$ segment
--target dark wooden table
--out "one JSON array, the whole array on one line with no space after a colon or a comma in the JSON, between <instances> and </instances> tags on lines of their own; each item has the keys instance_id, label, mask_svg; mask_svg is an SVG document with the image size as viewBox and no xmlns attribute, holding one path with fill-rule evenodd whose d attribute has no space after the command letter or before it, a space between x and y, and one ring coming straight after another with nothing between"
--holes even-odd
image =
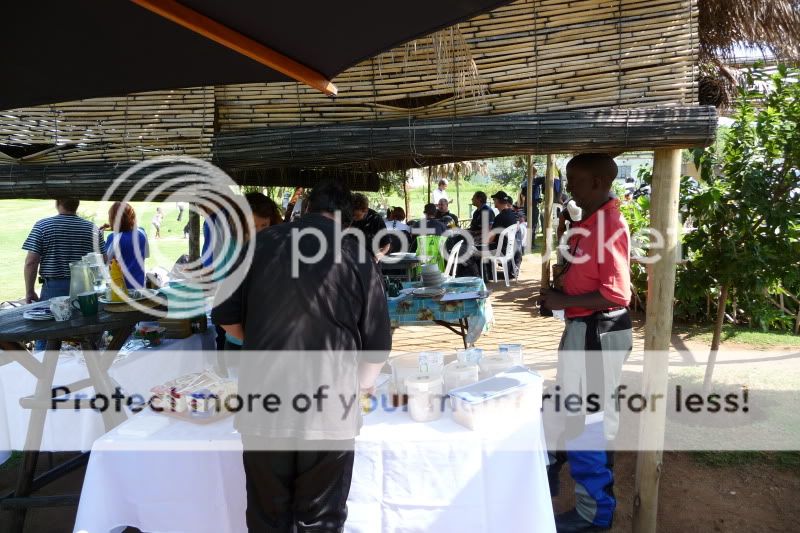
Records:
<instances>
[{"instance_id":1,"label":"dark wooden table","mask_svg":"<svg viewBox=\"0 0 800 533\"><path fill-rule=\"evenodd\" d=\"M117 386L108 371L120 349L129 337L137 322L150 319L149 315L141 312L109 313L102 309L94 317L83 317L76 310L71 321L36 321L23 318L24 311L43 305L38 303L0 312L0 345L6 350L5 357L17 362L37 378L34 395L19 399L21 406L31 411L16 490L0 497L0 508L12 510L11 532L23 532L27 508L77 504L79 495L35 497L30 494L87 462L87 455L83 454L37 477L35 475L47 413L52 407L54 395L53 384L62 340L79 342L83 350L89 378L65 385L71 392L93 387L96 395L111 398ZM124 410L107 409L102 414L105 428L108 432L127 418ZM32 340L46 340L46 348L41 361L25 350L23 343ZM112 339L105 351L98 351L99 341L104 331L110 332ZM90 409L89 400L81 400L78 408ZM57 404L64 407L75 408L75 403L71 401Z\"/></svg>"}]
</instances>

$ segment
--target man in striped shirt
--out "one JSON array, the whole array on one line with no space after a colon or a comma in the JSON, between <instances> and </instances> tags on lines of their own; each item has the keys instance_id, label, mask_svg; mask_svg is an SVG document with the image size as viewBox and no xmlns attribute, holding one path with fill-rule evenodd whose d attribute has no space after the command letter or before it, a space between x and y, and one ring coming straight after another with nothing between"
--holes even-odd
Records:
<instances>
[{"instance_id":1,"label":"man in striped shirt","mask_svg":"<svg viewBox=\"0 0 800 533\"><path fill-rule=\"evenodd\" d=\"M54 297L68 295L70 275L69 263L80 260L85 254L96 251L105 254L105 245L98 227L90 221L78 217L76 213L79 206L79 200L68 198L56 199L57 215L37 221L22 246L28 253L25 261L24 274L26 289L26 303L42 300L48 300ZM41 294L37 295L35 288L37 271L42 285Z\"/></svg>"}]
</instances>

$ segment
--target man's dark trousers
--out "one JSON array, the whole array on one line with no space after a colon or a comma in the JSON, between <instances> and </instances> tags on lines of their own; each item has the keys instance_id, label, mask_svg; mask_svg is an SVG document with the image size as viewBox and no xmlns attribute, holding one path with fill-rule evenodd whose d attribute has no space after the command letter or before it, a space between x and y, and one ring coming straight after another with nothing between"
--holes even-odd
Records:
<instances>
[{"instance_id":1,"label":"man's dark trousers","mask_svg":"<svg viewBox=\"0 0 800 533\"><path fill-rule=\"evenodd\" d=\"M322 442L316 446L309 446L309 440L299 444L286 441L286 445L276 446L276 439L267 440L270 450L258 451L266 442L260 437L242 436L245 449L243 460L247 483L247 524L249 532L321 532L342 532L347 515L346 503L349 493L354 458L353 441L337 441L334 447ZM278 451L272 451L276 447L284 448Z\"/></svg>"}]
</instances>

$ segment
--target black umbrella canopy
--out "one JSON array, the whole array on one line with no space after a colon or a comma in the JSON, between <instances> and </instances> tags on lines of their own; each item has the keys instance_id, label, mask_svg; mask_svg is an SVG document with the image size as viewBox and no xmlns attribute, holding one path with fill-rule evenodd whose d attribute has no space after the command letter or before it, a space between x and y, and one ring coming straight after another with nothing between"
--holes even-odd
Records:
<instances>
[{"instance_id":1,"label":"black umbrella canopy","mask_svg":"<svg viewBox=\"0 0 800 533\"><path fill-rule=\"evenodd\" d=\"M0 110L89 98L120 95L152 90L235 83L289 81L286 76L128 0L79 0L54 2L31 0L24 2L10 2L4 9L0 44L4 52L0 58L3 83L0 89ZM181 0L181 4L331 79L356 63L400 44L487 11L510 0L406 0L399 2L368 0L351 0L346 2L254 0Z\"/></svg>"}]
</instances>

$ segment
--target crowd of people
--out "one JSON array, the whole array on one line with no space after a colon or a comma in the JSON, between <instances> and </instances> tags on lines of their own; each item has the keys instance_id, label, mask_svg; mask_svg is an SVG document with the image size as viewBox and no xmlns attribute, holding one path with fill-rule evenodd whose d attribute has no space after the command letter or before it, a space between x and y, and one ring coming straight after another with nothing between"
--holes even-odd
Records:
<instances>
[{"instance_id":1,"label":"crowd of people","mask_svg":"<svg viewBox=\"0 0 800 533\"><path fill-rule=\"evenodd\" d=\"M393 344L383 281L376 259L394 245L385 241L374 254L364 254L360 240L352 234L336 237L348 226L362 232L366 243L386 229L397 235L407 235L410 241L415 229L426 228L427 234L444 235L458 227L458 218L451 213L443 179L419 220L407 221L407 213L400 207L390 209L385 220L370 206L366 196L352 193L339 183L321 183L308 193L298 187L283 213L271 199L258 192L245 195L250 214L213 205L204 208L202 263L222 288L230 285L229 297L215 301L211 317L218 328L218 348L232 353L242 349L253 353L296 351L320 353L313 370L303 369L305 375L329 377L361 393L372 391ZM349 420L316 415L308 425L293 426L279 416L255 416L247 411L237 412L236 425L244 444L243 462L247 481L247 526L252 531L342 531L354 459L353 443L360 426L360 411L356 409ZM598 356L600 380L592 379L588 386L602 398L619 381L622 365L632 346L630 320L626 307L630 298L628 240L616 243L610 261L599 262L597 252L605 244L597 241L599 223L608 235L627 228L610 189L617 170L612 158L604 154L579 154L567 164L568 187L577 212L567 206L562 215L594 236L570 240L572 256L586 255L590 260L566 268L559 274L561 285L543 289L538 301L550 310L564 310L567 319L561 350L590 351ZM79 201L67 198L56 200L57 215L37 222L22 247L29 252L25 263L26 300L31 301L69 294L69 263L97 250L125 264L128 287L140 287L146 282L144 259L148 254L147 234L137 224L136 213L130 204L115 202L108 211L110 235L103 240L100 227L77 216ZM557 517L558 531L581 531L610 527L616 503L613 494L612 460L607 452L569 451L551 453L550 484L557 485L558 471L566 461L576 482L576 508ZM520 222L512 197L501 189L489 197L479 190L471 197L474 208L468 230L479 242L488 230L502 230ZM243 357L238 361L239 391L281 390L296 375L283 357ZM568 440L588 435L598 440L598 451L606 448L603 439L613 438L619 420L606 417L546 426L546 431L562 432ZM566 389L586 367L573 368L560 352L558 384ZM252 252L252 260L242 281L226 276L234 266L240 266L244 248ZM238 242L221 228L230 228L232 221L247 229ZM534 201L541 201L543 182L535 181ZM481 244L498 248L497 231ZM318 235L317 239L295 239L298 232ZM39 276L42 284L41 296L35 293L35 279ZM293 262L293 253L316 260ZM324 245L341 237L340 247Z\"/></svg>"}]
</instances>

